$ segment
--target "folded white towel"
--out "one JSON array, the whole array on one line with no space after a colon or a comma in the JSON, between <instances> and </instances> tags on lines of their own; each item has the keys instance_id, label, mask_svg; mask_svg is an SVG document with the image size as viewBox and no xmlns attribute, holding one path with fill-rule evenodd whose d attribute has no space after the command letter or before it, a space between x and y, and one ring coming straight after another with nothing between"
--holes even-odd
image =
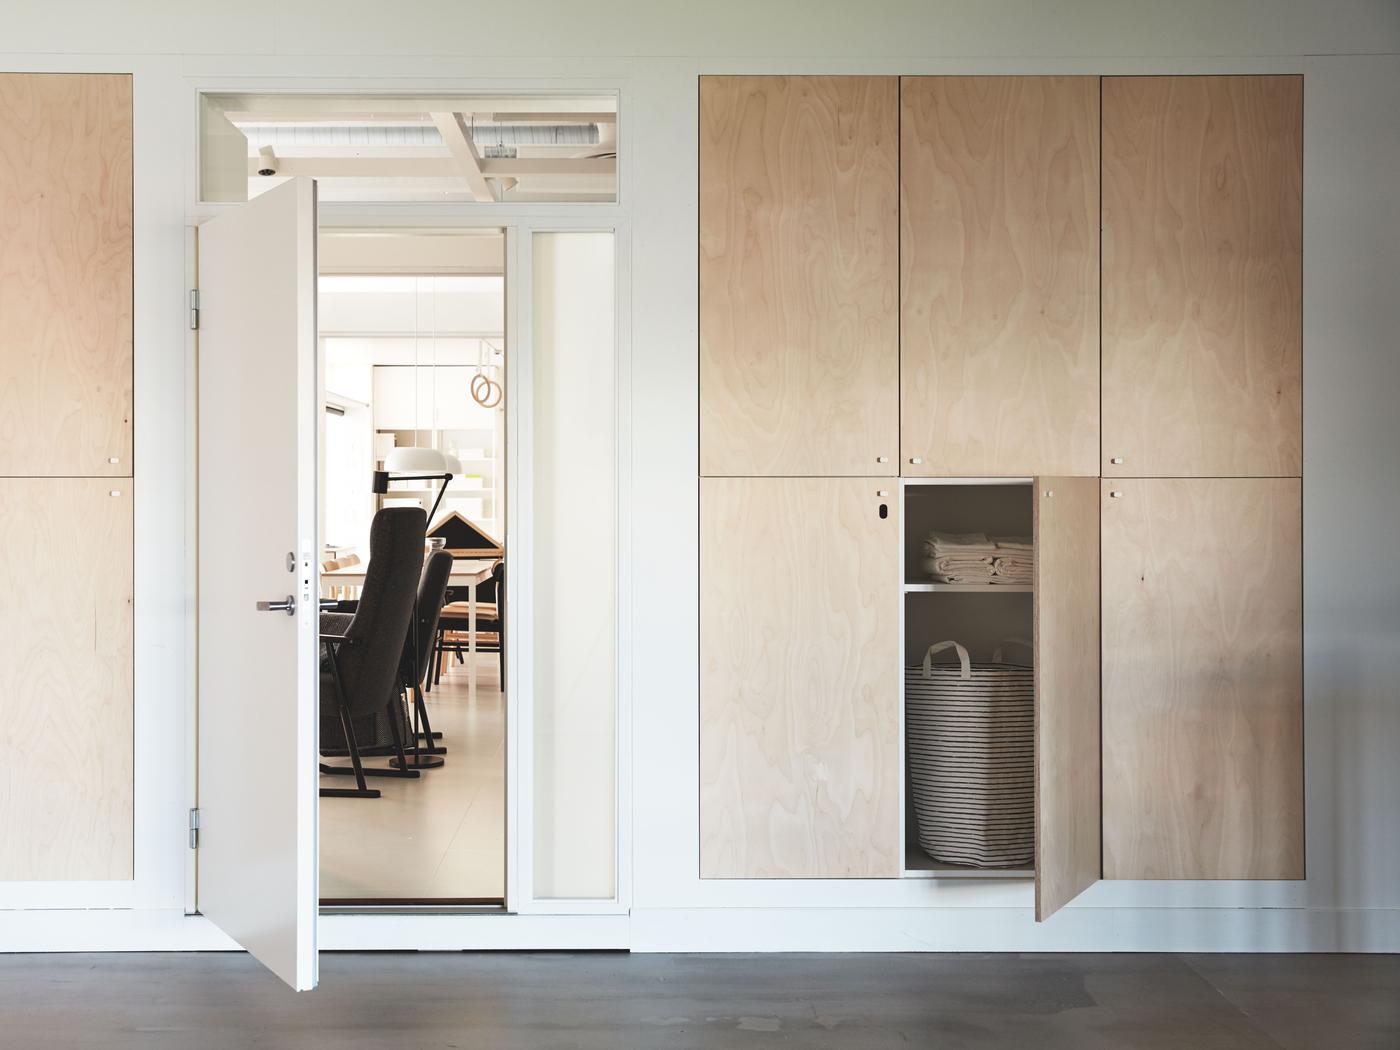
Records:
<instances>
[{"instance_id":1,"label":"folded white towel","mask_svg":"<svg viewBox=\"0 0 1400 1050\"><path fill-rule=\"evenodd\" d=\"M998 549L1015 551L1032 552L1034 548L1030 538L1017 537L1009 538L996 537L995 542Z\"/></svg>"},{"instance_id":2,"label":"folded white towel","mask_svg":"<svg viewBox=\"0 0 1400 1050\"><path fill-rule=\"evenodd\" d=\"M929 532L924 541L925 552L935 556L941 554L961 554L975 552L993 553L996 549L996 541L983 533L967 533L961 534L947 533L934 530Z\"/></svg>"},{"instance_id":3,"label":"folded white towel","mask_svg":"<svg viewBox=\"0 0 1400 1050\"><path fill-rule=\"evenodd\" d=\"M994 559L993 572L993 582L1005 584L1033 584L1034 570L1034 562L1026 559L998 557Z\"/></svg>"}]
</instances>

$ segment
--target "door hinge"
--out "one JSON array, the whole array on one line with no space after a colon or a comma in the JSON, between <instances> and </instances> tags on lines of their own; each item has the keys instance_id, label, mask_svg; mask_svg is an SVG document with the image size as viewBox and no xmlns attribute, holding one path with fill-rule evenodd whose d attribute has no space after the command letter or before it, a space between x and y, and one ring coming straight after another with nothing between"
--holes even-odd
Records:
<instances>
[{"instance_id":1,"label":"door hinge","mask_svg":"<svg viewBox=\"0 0 1400 1050\"><path fill-rule=\"evenodd\" d=\"M188 841L190 849L194 850L198 849L199 843L200 819L200 810L197 808L190 808L189 813L188 827L189 835Z\"/></svg>"},{"instance_id":2,"label":"door hinge","mask_svg":"<svg viewBox=\"0 0 1400 1050\"><path fill-rule=\"evenodd\" d=\"M200 308L200 293L198 289L191 289L189 292L189 329L194 330L199 330Z\"/></svg>"}]
</instances>

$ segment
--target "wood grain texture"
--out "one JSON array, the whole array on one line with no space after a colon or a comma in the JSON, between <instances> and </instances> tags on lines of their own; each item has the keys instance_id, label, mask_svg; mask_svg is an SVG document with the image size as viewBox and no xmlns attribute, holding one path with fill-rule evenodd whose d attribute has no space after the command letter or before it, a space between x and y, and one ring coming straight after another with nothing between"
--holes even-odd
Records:
<instances>
[{"instance_id":1,"label":"wood grain texture","mask_svg":"<svg viewBox=\"0 0 1400 1050\"><path fill-rule=\"evenodd\" d=\"M1304 873L1304 820L1301 667L1301 482L1296 479L1133 479L1102 482L1104 842L1105 878L1124 879L1302 878Z\"/></svg>"},{"instance_id":2,"label":"wood grain texture","mask_svg":"<svg viewBox=\"0 0 1400 1050\"><path fill-rule=\"evenodd\" d=\"M894 475L898 453L898 84L892 77L702 77L700 91L700 467L702 475Z\"/></svg>"},{"instance_id":3,"label":"wood grain texture","mask_svg":"<svg viewBox=\"0 0 1400 1050\"><path fill-rule=\"evenodd\" d=\"M1036 481L1035 687L1036 825L1035 905L1037 921L1043 921L1102 877L1102 821L1100 761L1100 677L1099 482L1096 478L1042 477Z\"/></svg>"},{"instance_id":4,"label":"wood grain texture","mask_svg":"<svg viewBox=\"0 0 1400 1050\"><path fill-rule=\"evenodd\" d=\"M900 875L903 839L899 823L900 757L898 515L880 518L879 479L701 479L700 730L700 848L702 877L838 878Z\"/></svg>"},{"instance_id":5,"label":"wood grain texture","mask_svg":"<svg viewBox=\"0 0 1400 1050\"><path fill-rule=\"evenodd\" d=\"M124 880L133 878L133 633L132 496L130 480L0 478L0 638L4 638L4 659L0 661L0 799L0 880Z\"/></svg>"},{"instance_id":6,"label":"wood grain texture","mask_svg":"<svg viewBox=\"0 0 1400 1050\"><path fill-rule=\"evenodd\" d=\"M51 74L0 74L0 476L130 476L131 470L133 240L132 235L132 89L129 75Z\"/></svg>"},{"instance_id":7,"label":"wood grain texture","mask_svg":"<svg viewBox=\"0 0 1400 1050\"><path fill-rule=\"evenodd\" d=\"M1301 472L1302 78L1297 76L1103 78L1103 474L1107 476L1298 476Z\"/></svg>"},{"instance_id":8,"label":"wood grain texture","mask_svg":"<svg viewBox=\"0 0 1400 1050\"><path fill-rule=\"evenodd\" d=\"M901 472L907 476L1067 474L1097 476L1099 452L1099 89L1097 77L909 77L901 81Z\"/></svg>"}]
</instances>

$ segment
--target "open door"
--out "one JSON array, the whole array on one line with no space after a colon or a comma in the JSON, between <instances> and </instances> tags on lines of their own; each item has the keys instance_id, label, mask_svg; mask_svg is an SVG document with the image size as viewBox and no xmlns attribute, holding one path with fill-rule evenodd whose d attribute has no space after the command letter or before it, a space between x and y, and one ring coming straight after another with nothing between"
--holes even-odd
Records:
<instances>
[{"instance_id":1,"label":"open door","mask_svg":"<svg viewBox=\"0 0 1400 1050\"><path fill-rule=\"evenodd\" d=\"M318 907L317 776L318 659L317 456L316 206L314 181L298 177L204 224L199 232L198 487L198 910L298 991L313 988L317 982L316 920Z\"/></svg>"},{"instance_id":2,"label":"open door","mask_svg":"<svg viewBox=\"0 0 1400 1050\"><path fill-rule=\"evenodd\" d=\"M1035 516L1036 575L1034 592L1035 674L1035 908L1037 922L1046 919L1102 877L1102 833L1100 719L1100 501L1097 477L1042 477L1036 479Z\"/></svg>"}]
</instances>

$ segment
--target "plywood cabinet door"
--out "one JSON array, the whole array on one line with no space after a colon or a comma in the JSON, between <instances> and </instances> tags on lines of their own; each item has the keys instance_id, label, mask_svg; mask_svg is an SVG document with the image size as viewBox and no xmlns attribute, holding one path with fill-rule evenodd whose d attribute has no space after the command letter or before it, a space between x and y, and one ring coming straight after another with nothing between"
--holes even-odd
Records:
<instances>
[{"instance_id":1,"label":"plywood cabinet door","mask_svg":"<svg viewBox=\"0 0 1400 1050\"><path fill-rule=\"evenodd\" d=\"M1036 828L1035 903L1037 920L1044 920L1102 877L1102 823L1100 757L1100 619L1099 480L1085 477L1039 477L1035 489L1035 742Z\"/></svg>"},{"instance_id":2,"label":"plywood cabinet door","mask_svg":"<svg viewBox=\"0 0 1400 1050\"><path fill-rule=\"evenodd\" d=\"M1063 474L1097 476L1099 455L1099 87L1098 77L909 77L901 81L901 472L907 476Z\"/></svg>"},{"instance_id":3,"label":"plywood cabinet door","mask_svg":"<svg viewBox=\"0 0 1400 1050\"><path fill-rule=\"evenodd\" d=\"M1301 661L1301 482L1297 479L1127 479L1102 481L1104 877L1116 879L1302 879L1304 859Z\"/></svg>"},{"instance_id":4,"label":"plywood cabinet door","mask_svg":"<svg viewBox=\"0 0 1400 1050\"><path fill-rule=\"evenodd\" d=\"M826 878L899 876L903 858L899 817L900 753L899 532L894 499L881 494L881 479L701 478L700 647L700 864L702 877Z\"/></svg>"},{"instance_id":5,"label":"plywood cabinet door","mask_svg":"<svg viewBox=\"0 0 1400 1050\"><path fill-rule=\"evenodd\" d=\"M803 77L719 76L700 79L700 473L712 476L834 476L893 475L898 454L898 81L891 77Z\"/></svg>"},{"instance_id":6,"label":"plywood cabinet door","mask_svg":"<svg viewBox=\"0 0 1400 1050\"><path fill-rule=\"evenodd\" d=\"M1188 76L1184 77L1108 77L1103 79L1103 414L1102 473L1106 476L1298 476L1301 472L1301 206L1302 78L1297 76Z\"/></svg>"},{"instance_id":7,"label":"plywood cabinet door","mask_svg":"<svg viewBox=\"0 0 1400 1050\"><path fill-rule=\"evenodd\" d=\"M133 876L133 497L130 480L78 478L0 478L0 628L4 657L0 662L0 830L0 882L130 880Z\"/></svg>"},{"instance_id":8,"label":"plywood cabinet door","mask_svg":"<svg viewBox=\"0 0 1400 1050\"><path fill-rule=\"evenodd\" d=\"M130 75L82 74L0 74L0 321L0 476L130 476L132 469L132 305L133 283L132 196L132 91Z\"/></svg>"}]
</instances>

